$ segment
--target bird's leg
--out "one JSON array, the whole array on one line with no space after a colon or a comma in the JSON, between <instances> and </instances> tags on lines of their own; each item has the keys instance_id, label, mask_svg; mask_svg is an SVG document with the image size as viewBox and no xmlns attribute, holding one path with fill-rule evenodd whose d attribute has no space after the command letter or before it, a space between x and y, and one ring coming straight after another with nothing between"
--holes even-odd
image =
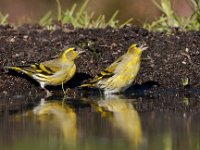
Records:
<instances>
[{"instance_id":1,"label":"bird's leg","mask_svg":"<svg viewBox=\"0 0 200 150\"><path fill-rule=\"evenodd\" d=\"M67 96L69 89L70 88L66 88L66 91L64 88L64 83L62 81L62 88L64 95L64 97L68 97Z\"/></svg>"},{"instance_id":2,"label":"bird's leg","mask_svg":"<svg viewBox=\"0 0 200 150\"><path fill-rule=\"evenodd\" d=\"M65 97L66 93L66 92L64 88L64 84L62 80L62 89Z\"/></svg>"},{"instance_id":3,"label":"bird's leg","mask_svg":"<svg viewBox=\"0 0 200 150\"><path fill-rule=\"evenodd\" d=\"M45 98L41 98L40 104L41 106L45 104Z\"/></svg>"},{"instance_id":4,"label":"bird's leg","mask_svg":"<svg viewBox=\"0 0 200 150\"><path fill-rule=\"evenodd\" d=\"M102 92L100 88L98 88L99 92L101 97L103 97L103 96Z\"/></svg>"},{"instance_id":5,"label":"bird's leg","mask_svg":"<svg viewBox=\"0 0 200 150\"><path fill-rule=\"evenodd\" d=\"M45 98L46 96L46 98L52 96L52 93L48 90L45 88L45 84L44 83L40 83L41 88L44 90L45 90L46 94Z\"/></svg>"},{"instance_id":6,"label":"bird's leg","mask_svg":"<svg viewBox=\"0 0 200 150\"><path fill-rule=\"evenodd\" d=\"M65 92L66 94L67 97L69 90L70 92L70 88L66 88Z\"/></svg>"}]
</instances>

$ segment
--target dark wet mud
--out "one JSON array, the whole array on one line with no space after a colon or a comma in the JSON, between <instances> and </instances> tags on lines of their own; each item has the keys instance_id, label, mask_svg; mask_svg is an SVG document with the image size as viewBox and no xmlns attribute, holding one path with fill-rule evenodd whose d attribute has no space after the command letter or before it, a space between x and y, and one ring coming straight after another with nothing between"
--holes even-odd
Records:
<instances>
[{"instance_id":1,"label":"dark wet mud","mask_svg":"<svg viewBox=\"0 0 200 150\"><path fill-rule=\"evenodd\" d=\"M41 90L38 83L26 76L13 72L7 72L2 68L5 66L18 66L30 64L36 62L40 62L48 60L59 54L64 47L70 46L80 47L87 52L83 54L76 60L77 72L72 80L65 84L65 88L70 88L67 95L72 96L76 95L78 90L76 87L82 82L94 76L110 64L117 58L126 52L128 47L133 43L146 43L149 48L142 56L141 68L134 84L128 91L129 95L133 93L142 93L142 96L149 92L152 95L157 95L166 89L178 90L182 98L187 97L192 94L196 94L195 99L199 99L200 77L200 31L193 31L187 32L175 30L170 34L164 33L154 33L138 27L126 27L119 29L114 29L110 27L103 29L76 29L69 25L62 26L58 24L52 26L50 30L38 25L23 25L17 28L14 28L8 25L6 26L0 26L0 97L3 97L11 95L17 96L24 95L35 97L44 96L45 92ZM47 87L54 93L59 93L63 94L62 87ZM157 105L161 105L159 101ZM27 103L23 101L22 103Z\"/></svg>"}]
</instances>

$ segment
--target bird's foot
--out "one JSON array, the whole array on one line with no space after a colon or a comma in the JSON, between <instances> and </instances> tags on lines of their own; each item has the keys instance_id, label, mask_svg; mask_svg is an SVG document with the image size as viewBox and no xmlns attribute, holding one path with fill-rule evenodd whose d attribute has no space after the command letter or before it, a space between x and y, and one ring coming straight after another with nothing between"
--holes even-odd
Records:
<instances>
[{"instance_id":1,"label":"bird's foot","mask_svg":"<svg viewBox=\"0 0 200 150\"><path fill-rule=\"evenodd\" d=\"M64 97L67 97L68 95L68 93L70 89L68 87L67 89L63 91L64 95Z\"/></svg>"},{"instance_id":2,"label":"bird's foot","mask_svg":"<svg viewBox=\"0 0 200 150\"><path fill-rule=\"evenodd\" d=\"M52 94L49 90L45 89L44 89L46 93L46 96L44 97L48 98L48 97L52 96Z\"/></svg>"}]
</instances>

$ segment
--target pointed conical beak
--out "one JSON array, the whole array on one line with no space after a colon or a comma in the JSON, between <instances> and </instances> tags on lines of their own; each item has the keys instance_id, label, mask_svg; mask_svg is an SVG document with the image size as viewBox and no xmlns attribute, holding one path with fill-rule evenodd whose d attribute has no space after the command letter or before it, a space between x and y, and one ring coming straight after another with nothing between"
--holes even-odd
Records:
<instances>
[{"instance_id":1,"label":"pointed conical beak","mask_svg":"<svg viewBox=\"0 0 200 150\"><path fill-rule=\"evenodd\" d=\"M80 51L78 51L78 55L86 52L82 50Z\"/></svg>"},{"instance_id":2,"label":"pointed conical beak","mask_svg":"<svg viewBox=\"0 0 200 150\"><path fill-rule=\"evenodd\" d=\"M142 44L140 47L141 50L144 51L148 49L148 46L146 44Z\"/></svg>"}]
</instances>

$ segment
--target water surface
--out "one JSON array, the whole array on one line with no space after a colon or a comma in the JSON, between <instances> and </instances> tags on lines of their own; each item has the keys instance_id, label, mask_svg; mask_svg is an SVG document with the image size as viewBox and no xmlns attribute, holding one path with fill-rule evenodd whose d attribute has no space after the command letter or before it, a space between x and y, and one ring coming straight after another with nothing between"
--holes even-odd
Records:
<instances>
[{"instance_id":1,"label":"water surface","mask_svg":"<svg viewBox=\"0 0 200 150\"><path fill-rule=\"evenodd\" d=\"M170 150L174 149L187 150L189 149L196 150L200 149L200 113L196 112L180 111L176 112L168 111L157 111L153 110L145 111L136 111L136 105L141 99L126 98L123 96L112 96L107 98L83 98L79 100L73 99L54 98L49 100L42 99L37 103L19 110L9 111L1 111L0 115L0 144L1 150L19 150L27 149L31 150L60 149L70 149L91 150L95 149L100 150L105 149L111 149L115 150L119 149L158 150Z\"/></svg>"}]
</instances>

